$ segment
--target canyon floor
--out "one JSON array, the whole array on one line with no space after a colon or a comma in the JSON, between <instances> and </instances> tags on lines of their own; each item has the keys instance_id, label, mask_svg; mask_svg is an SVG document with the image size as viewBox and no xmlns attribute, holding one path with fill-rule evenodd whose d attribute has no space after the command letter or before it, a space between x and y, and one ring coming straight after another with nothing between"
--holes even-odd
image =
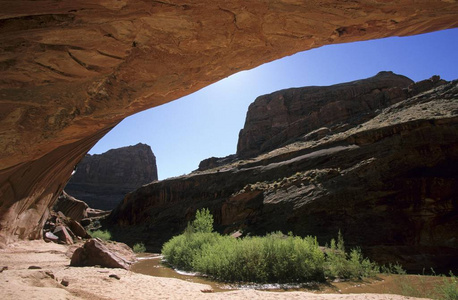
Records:
<instances>
[{"instance_id":1,"label":"canyon floor","mask_svg":"<svg viewBox=\"0 0 458 300\"><path fill-rule=\"evenodd\" d=\"M376 300L419 299L415 298L388 294L317 294L305 292L271 292L252 290L237 290L221 293L211 292L211 286L193 283L182 280L144 275L120 269L110 269L94 267L69 267L70 260L69 256L75 248L41 241L21 241L0 250L0 269L4 269L0 274L0 291L2 291L2 299L67 299L71 300L78 299L102 300L111 299L318 299L369 299ZM62 281L67 282L67 286L62 285Z\"/></svg>"}]
</instances>

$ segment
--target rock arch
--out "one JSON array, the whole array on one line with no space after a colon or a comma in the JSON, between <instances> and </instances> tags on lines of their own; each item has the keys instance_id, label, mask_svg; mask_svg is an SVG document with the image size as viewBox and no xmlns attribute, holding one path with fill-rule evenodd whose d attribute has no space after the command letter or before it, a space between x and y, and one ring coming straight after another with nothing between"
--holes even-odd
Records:
<instances>
[{"instance_id":1,"label":"rock arch","mask_svg":"<svg viewBox=\"0 0 458 300\"><path fill-rule=\"evenodd\" d=\"M458 5L456 1L340 1L330 0L310 1L288 0L264 1L186 1L186 5L179 1L105 0L95 4L91 1L80 0L59 2L44 0L39 2L3 1L0 16L0 245L19 238L39 238L47 209L55 201L76 164L93 145L109 130L127 116L181 97L236 72L298 52L328 44L365 40L393 36L404 36L451 28L458 26Z\"/></svg>"}]
</instances>

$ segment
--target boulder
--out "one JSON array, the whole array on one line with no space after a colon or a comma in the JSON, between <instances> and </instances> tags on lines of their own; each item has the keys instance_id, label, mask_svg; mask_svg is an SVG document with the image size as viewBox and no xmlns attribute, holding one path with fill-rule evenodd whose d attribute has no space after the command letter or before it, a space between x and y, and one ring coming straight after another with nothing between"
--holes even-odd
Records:
<instances>
[{"instance_id":1,"label":"boulder","mask_svg":"<svg viewBox=\"0 0 458 300\"><path fill-rule=\"evenodd\" d=\"M61 211L57 212L51 211L48 220L46 221L43 229L44 233L44 240L56 242L61 241L61 242L69 244L69 241L77 237L82 238L90 238L90 236L84 228L80 223L64 215ZM68 235L69 239L66 239Z\"/></svg>"},{"instance_id":2,"label":"boulder","mask_svg":"<svg viewBox=\"0 0 458 300\"><path fill-rule=\"evenodd\" d=\"M83 238L91 238L91 237L80 223L72 219L68 219L66 222L67 225L72 232L77 236Z\"/></svg>"},{"instance_id":3,"label":"boulder","mask_svg":"<svg viewBox=\"0 0 458 300\"><path fill-rule=\"evenodd\" d=\"M53 233L48 231L49 232L45 232L44 236L44 240L48 242L53 242L58 243L59 239L59 237L54 234Z\"/></svg>"},{"instance_id":4,"label":"boulder","mask_svg":"<svg viewBox=\"0 0 458 300\"><path fill-rule=\"evenodd\" d=\"M98 239L90 239L81 247L76 249L72 256L70 264L72 266L78 267L89 266L94 266L98 265L102 267L111 268L120 268L128 270L130 267L130 263L122 257L111 251Z\"/></svg>"},{"instance_id":5,"label":"boulder","mask_svg":"<svg viewBox=\"0 0 458 300\"><path fill-rule=\"evenodd\" d=\"M73 239L71 235L69 230L64 226L63 225L59 225L54 229L53 234L59 238L59 241L65 244L69 244L69 245L73 244Z\"/></svg>"},{"instance_id":6,"label":"boulder","mask_svg":"<svg viewBox=\"0 0 458 300\"><path fill-rule=\"evenodd\" d=\"M68 287L69 283L69 280L65 279L62 279L60 283L62 285L66 287Z\"/></svg>"}]
</instances>

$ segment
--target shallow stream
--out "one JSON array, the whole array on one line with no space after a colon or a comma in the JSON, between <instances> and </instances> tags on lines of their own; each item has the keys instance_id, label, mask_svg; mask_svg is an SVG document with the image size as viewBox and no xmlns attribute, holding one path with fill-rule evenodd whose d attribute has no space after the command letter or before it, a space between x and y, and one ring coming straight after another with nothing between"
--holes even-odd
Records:
<instances>
[{"instance_id":1,"label":"shallow stream","mask_svg":"<svg viewBox=\"0 0 458 300\"><path fill-rule=\"evenodd\" d=\"M147 275L159 277L175 278L195 283L198 283L210 285L215 292L227 291L233 289L235 289L223 283L221 283L209 280L204 277L198 276L194 273L189 273L175 270L162 264L162 256L155 254L143 254L138 257L139 261L132 266L131 271Z\"/></svg>"}]
</instances>

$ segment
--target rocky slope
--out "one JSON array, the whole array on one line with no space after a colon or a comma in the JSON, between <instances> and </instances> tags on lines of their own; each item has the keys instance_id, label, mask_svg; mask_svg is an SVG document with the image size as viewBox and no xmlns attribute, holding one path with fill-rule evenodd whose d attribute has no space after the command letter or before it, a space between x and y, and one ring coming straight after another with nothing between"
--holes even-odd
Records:
<instances>
[{"instance_id":1,"label":"rocky slope","mask_svg":"<svg viewBox=\"0 0 458 300\"><path fill-rule=\"evenodd\" d=\"M86 155L78 165L75 173L67 184L65 190L73 196L87 203L91 208L107 210L113 209L124 197L128 193L146 184L158 180L156 159L149 145L139 143L138 145L113 149L99 155Z\"/></svg>"},{"instance_id":2,"label":"rocky slope","mask_svg":"<svg viewBox=\"0 0 458 300\"><path fill-rule=\"evenodd\" d=\"M117 225L117 237L124 238L123 233L129 233L128 242L142 240L154 247L181 231L199 208L209 207L214 215L217 230L228 233L237 230L257 234L280 230L301 235L316 235L321 243L329 242L341 230L349 246L362 246L365 254L382 263L399 261L411 270L433 267L438 270L457 267L458 236L456 231L458 216L458 81L446 82L436 77L406 87L410 80L386 71L366 80L323 88L321 95L327 95L334 89L345 96L337 104L334 96L320 102L323 115L335 116L344 113L337 126L332 125L322 134L309 134L330 123L326 118L301 132L294 126L297 138L295 142L250 159L237 160L221 165L217 164L218 159L211 160L215 168L147 185L128 195L111 215L111 221ZM299 103L318 87L282 91L260 98L284 103L285 95L297 94L292 98L291 106L300 107ZM384 88L372 88L378 79L382 82L390 81L394 84ZM282 110L278 118L287 119L290 110ZM365 81L369 87L364 94L355 91L362 91ZM354 104L351 110L347 108L349 103ZM247 121L249 129L255 127ZM250 116L255 119L262 116Z\"/></svg>"},{"instance_id":3,"label":"rocky slope","mask_svg":"<svg viewBox=\"0 0 458 300\"><path fill-rule=\"evenodd\" d=\"M0 245L19 238L39 238L47 210L60 194L75 165L102 136L128 115L181 97L238 71L251 68L287 55L328 44L365 40L390 36L403 36L456 27L458 8L456 1L351 1L345 2L333 0L307 1L280 0L276 1L193 1L181 2L133 0L96 2L83 0L59 1L44 0L37 2L8 0L1 3L0 20Z\"/></svg>"}]
</instances>

